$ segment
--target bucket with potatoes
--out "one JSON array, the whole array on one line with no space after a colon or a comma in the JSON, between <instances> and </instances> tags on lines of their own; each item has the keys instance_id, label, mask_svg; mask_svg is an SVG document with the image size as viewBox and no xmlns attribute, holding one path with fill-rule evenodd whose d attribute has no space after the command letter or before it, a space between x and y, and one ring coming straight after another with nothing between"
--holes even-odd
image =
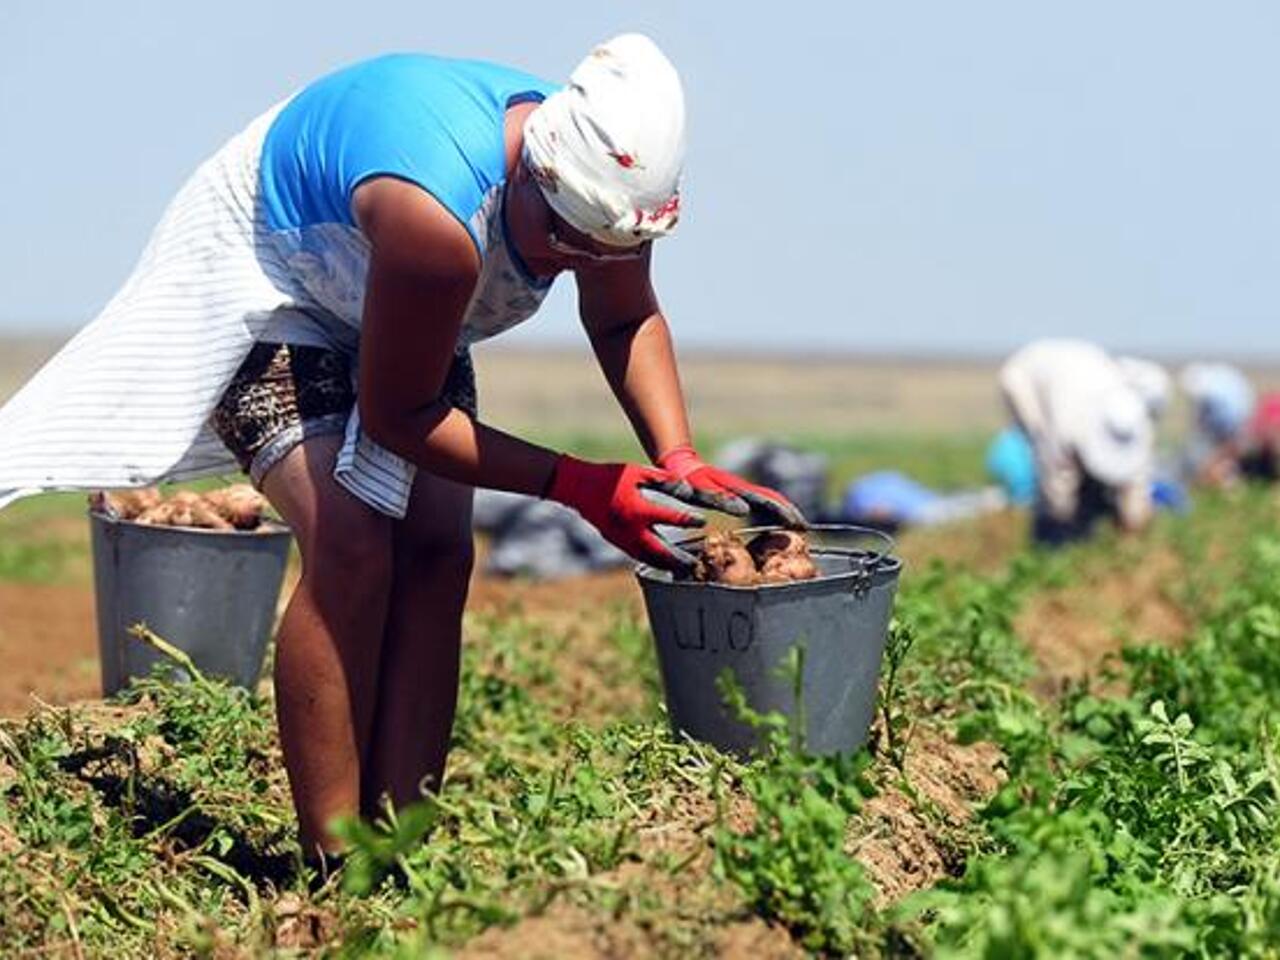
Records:
<instances>
[{"instance_id":1,"label":"bucket with potatoes","mask_svg":"<svg viewBox=\"0 0 1280 960\"><path fill-rule=\"evenodd\" d=\"M880 669L902 562L892 555L893 541L881 532L848 525L818 525L801 532L774 528L753 528L732 532L715 532L680 544L698 557L693 574L681 577L643 565L637 572L656 645L667 706L674 730L744 757L760 745L761 733L727 707L720 677L731 672L751 709L760 713L778 712L790 718L797 738L808 753L823 755L854 752L865 742L874 715ZM787 668L788 663L799 663L801 674ZM794 648L803 647L803 656L793 659Z\"/></svg>"},{"instance_id":2,"label":"bucket with potatoes","mask_svg":"<svg viewBox=\"0 0 1280 960\"><path fill-rule=\"evenodd\" d=\"M291 536L287 527L265 515L266 500L249 485L240 484L202 493L183 490L166 497L153 488L91 495L89 509L103 692L108 696L126 685L132 677L145 676L164 655L135 636L130 630L139 623L187 654L199 671L253 689L261 673L288 558Z\"/></svg>"}]
</instances>

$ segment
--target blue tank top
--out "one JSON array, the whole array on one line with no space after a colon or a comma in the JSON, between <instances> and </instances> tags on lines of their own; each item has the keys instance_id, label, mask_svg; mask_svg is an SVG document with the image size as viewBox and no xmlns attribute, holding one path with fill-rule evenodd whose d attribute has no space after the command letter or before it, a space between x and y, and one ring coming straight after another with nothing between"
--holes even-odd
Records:
<instances>
[{"instance_id":1,"label":"blue tank top","mask_svg":"<svg viewBox=\"0 0 1280 960\"><path fill-rule=\"evenodd\" d=\"M321 308L351 326L360 326L370 249L351 212L351 198L359 184L374 176L393 176L416 184L431 194L465 226L480 252L483 266L475 294L465 316L460 346L490 337L524 320L536 310L550 285L530 276L507 243L500 205L505 182L504 113L514 103L543 100L556 86L526 73L493 64L416 54L393 54L349 66L312 83L279 108L265 136L259 168L259 197L269 243L287 269L290 290L298 305Z\"/></svg>"},{"instance_id":2,"label":"blue tank top","mask_svg":"<svg viewBox=\"0 0 1280 960\"><path fill-rule=\"evenodd\" d=\"M283 108L267 132L259 175L267 222L271 230L297 230L323 223L355 226L351 211L352 192L364 180L381 175L400 177L427 190L468 228L479 247L484 244L471 221L492 189L505 181L504 113L515 102L540 101L556 87L531 75L494 64L415 54L393 54L362 62L330 74L306 87Z\"/></svg>"}]
</instances>

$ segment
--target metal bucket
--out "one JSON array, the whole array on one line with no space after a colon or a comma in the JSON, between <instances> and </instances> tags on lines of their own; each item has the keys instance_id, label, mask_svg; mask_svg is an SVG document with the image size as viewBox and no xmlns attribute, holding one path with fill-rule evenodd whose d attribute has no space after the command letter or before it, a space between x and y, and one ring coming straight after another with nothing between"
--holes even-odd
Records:
<instances>
[{"instance_id":1,"label":"metal bucket","mask_svg":"<svg viewBox=\"0 0 1280 960\"><path fill-rule=\"evenodd\" d=\"M163 655L129 634L129 628L140 622L189 655L199 670L252 689L259 679L275 615L291 540L289 528L275 522L258 531L218 531L139 524L90 510L90 519L103 694L108 697L126 685L131 678L146 675Z\"/></svg>"},{"instance_id":2,"label":"metal bucket","mask_svg":"<svg viewBox=\"0 0 1280 960\"><path fill-rule=\"evenodd\" d=\"M656 645L667 705L674 729L726 751L745 756L758 746L758 732L729 713L716 681L728 667L736 677L750 707L759 712L777 711L789 717L796 716L795 679L785 675L784 663L793 646L804 645L803 674L800 680L804 749L818 755L853 752L865 742L875 710L880 668L902 562L891 554L893 540L878 531L841 525L820 525L811 529L811 551L821 574L814 580L746 587L675 580L670 574L643 565L637 571ZM773 528L755 528L741 532L749 535ZM697 550L698 539L683 545Z\"/></svg>"}]
</instances>

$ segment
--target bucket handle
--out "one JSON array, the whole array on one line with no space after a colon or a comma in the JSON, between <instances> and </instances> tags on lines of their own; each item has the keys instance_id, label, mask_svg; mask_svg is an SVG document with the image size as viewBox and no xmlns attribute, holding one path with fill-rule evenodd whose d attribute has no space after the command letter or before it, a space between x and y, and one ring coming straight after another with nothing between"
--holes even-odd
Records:
<instances>
[{"instance_id":1,"label":"bucket handle","mask_svg":"<svg viewBox=\"0 0 1280 960\"><path fill-rule=\"evenodd\" d=\"M882 545L882 549L859 549L832 546L821 548L829 551L848 554L857 553L868 554L877 564L893 551L895 544L894 539L881 530L853 524L829 523L810 524L794 531L803 533L851 535L878 540ZM785 531L794 529L780 525L765 525L737 529L733 532L743 536L753 536L763 533ZM700 534L681 543L692 543L704 538L705 535Z\"/></svg>"}]
</instances>

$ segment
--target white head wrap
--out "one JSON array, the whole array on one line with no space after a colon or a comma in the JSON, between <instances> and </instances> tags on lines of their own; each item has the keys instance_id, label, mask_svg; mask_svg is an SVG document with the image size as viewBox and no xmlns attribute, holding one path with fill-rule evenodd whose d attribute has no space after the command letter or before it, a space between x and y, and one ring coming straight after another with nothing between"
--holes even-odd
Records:
<instances>
[{"instance_id":1,"label":"white head wrap","mask_svg":"<svg viewBox=\"0 0 1280 960\"><path fill-rule=\"evenodd\" d=\"M524 128L524 157L550 207L570 225L602 243L629 247L671 232L679 216L679 182L685 150L685 113L682 87L676 69L651 40L640 34L623 34L595 48L572 73L569 85L553 94L528 116Z\"/></svg>"}]
</instances>

